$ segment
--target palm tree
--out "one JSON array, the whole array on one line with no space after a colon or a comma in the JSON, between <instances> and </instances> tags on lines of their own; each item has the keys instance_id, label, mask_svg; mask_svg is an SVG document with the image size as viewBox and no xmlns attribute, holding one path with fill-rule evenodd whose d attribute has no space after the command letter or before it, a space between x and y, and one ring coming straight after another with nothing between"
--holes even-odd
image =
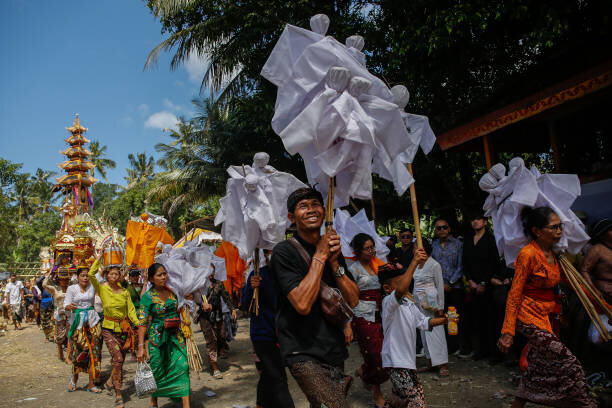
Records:
<instances>
[{"instance_id":1,"label":"palm tree","mask_svg":"<svg viewBox=\"0 0 612 408\"><path fill-rule=\"evenodd\" d=\"M18 223L21 223L23 217L27 219L35 212L35 208L40 204L40 199L33 190L33 183L28 173L16 174L12 190L9 194L10 200L15 203L18 211Z\"/></svg>"},{"instance_id":2,"label":"palm tree","mask_svg":"<svg viewBox=\"0 0 612 408\"><path fill-rule=\"evenodd\" d=\"M40 199L40 209L42 213L49 211L54 201L58 200L56 195L55 198L52 190L53 184L47 180L51 177L56 175L57 173L53 171L46 171L38 168L35 174L30 179L32 183L32 189L34 193Z\"/></svg>"},{"instance_id":3,"label":"palm tree","mask_svg":"<svg viewBox=\"0 0 612 408\"><path fill-rule=\"evenodd\" d=\"M222 192L225 180L225 169L213 165L207 143L210 137L207 126L208 116L213 108L210 103L204 102L199 104L193 101L197 108L201 109L201 113L189 122L180 121L177 131L171 131L172 142L168 144L158 143L155 147L157 151L163 153L162 159L169 171L157 175L156 184L148 194L149 201L155 201L162 202L164 211L171 217L179 208L192 206L205 203L209 198Z\"/></svg>"},{"instance_id":4,"label":"palm tree","mask_svg":"<svg viewBox=\"0 0 612 408\"><path fill-rule=\"evenodd\" d=\"M211 17L177 31L153 49L150 53L145 64L145 69L154 67L161 52L177 49L171 61L171 69L176 69L192 55L208 58L209 64L201 83L200 92L209 87L211 95L217 94L215 103L225 103L248 86L249 80L244 74L241 56L257 47L248 36L240 33L247 30L235 30L224 24L219 24L219 19L224 14L221 8L212 7L209 11L207 7L206 13ZM150 6L155 16L167 21L177 18L190 7L190 0L153 0Z\"/></svg>"},{"instance_id":5,"label":"palm tree","mask_svg":"<svg viewBox=\"0 0 612 408\"><path fill-rule=\"evenodd\" d=\"M129 160L131 168L126 169L128 174L125 178L128 183L127 188L128 189L144 184L153 178L154 174L155 161L152 156L147 157L146 152L141 153L137 153L136 157L132 154L127 155Z\"/></svg>"},{"instance_id":6,"label":"palm tree","mask_svg":"<svg viewBox=\"0 0 612 408\"><path fill-rule=\"evenodd\" d=\"M95 166L95 168L91 169L91 174L92 178L95 174L96 169L100 176L107 182L108 182L106 170L109 169L114 169L116 166L116 162L110 159L105 158L107 146L100 146L100 142L96 140L90 143L89 149L92 153L90 157L91 161Z\"/></svg>"}]
</instances>

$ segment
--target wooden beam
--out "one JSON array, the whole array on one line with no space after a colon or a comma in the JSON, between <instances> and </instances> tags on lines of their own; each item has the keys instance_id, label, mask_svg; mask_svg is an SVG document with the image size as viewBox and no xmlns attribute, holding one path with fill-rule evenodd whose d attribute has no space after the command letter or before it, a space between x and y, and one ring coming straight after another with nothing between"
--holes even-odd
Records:
<instances>
[{"instance_id":1,"label":"wooden beam","mask_svg":"<svg viewBox=\"0 0 612 408\"><path fill-rule=\"evenodd\" d=\"M612 85L612 59L602 64L560 83L554 85L519 101L490 113L470 122L437 136L437 142L443 150L445 150L490 133L504 127L528 118L567 102L574 100Z\"/></svg>"}]
</instances>

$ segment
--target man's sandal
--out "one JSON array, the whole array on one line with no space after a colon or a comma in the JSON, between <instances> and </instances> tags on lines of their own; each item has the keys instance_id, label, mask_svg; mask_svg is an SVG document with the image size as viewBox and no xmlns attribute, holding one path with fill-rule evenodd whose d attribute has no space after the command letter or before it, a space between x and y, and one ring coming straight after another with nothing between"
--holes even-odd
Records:
<instances>
[{"instance_id":1,"label":"man's sandal","mask_svg":"<svg viewBox=\"0 0 612 408\"><path fill-rule=\"evenodd\" d=\"M87 389L88 392L96 393L97 394L102 393L102 391L99 387L95 386L92 387Z\"/></svg>"}]
</instances>

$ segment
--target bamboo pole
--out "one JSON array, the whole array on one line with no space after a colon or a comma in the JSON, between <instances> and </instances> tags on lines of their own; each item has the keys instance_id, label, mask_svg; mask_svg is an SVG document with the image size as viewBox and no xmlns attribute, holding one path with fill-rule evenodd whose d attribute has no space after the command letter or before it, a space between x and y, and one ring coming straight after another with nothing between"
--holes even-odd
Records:
<instances>
[{"instance_id":1,"label":"bamboo pole","mask_svg":"<svg viewBox=\"0 0 612 408\"><path fill-rule=\"evenodd\" d=\"M329 188L326 206L325 229L326 233L328 233L332 230L333 226L334 203L335 187L335 177L330 178Z\"/></svg>"},{"instance_id":2,"label":"bamboo pole","mask_svg":"<svg viewBox=\"0 0 612 408\"><path fill-rule=\"evenodd\" d=\"M249 312L255 311L254 312L257 317L259 314L259 287L253 289L253 296L250 303L249 308ZM254 276L260 276L259 270L260 256L259 252L259 248L255 248L255 251L253 259L254 265Z\"/></svg>"},{"instance_id":3,"label":"bamboo pole","mask_svg":"<svg viewBox=\"0 0 612 408\"><path fill-rule=\"evenodd\" d=\"M415 185L414 181L409 187L413 217L414 226L415 228L415 232L417 243L417 248L423 248L422 234L420 228L420 218L419 216L416 195ZM411 163L407 163L406 165L410 175L414 177Z\"/></svg>"},{"instance_id":4,"label":"bamboo pole","mask_svg":"<svg viewBox=\"0 0 612 408\"><path fill-rule=\"evenodd\" d=\"M579 283L586 288L586 289L595 301L595 302L608 318L612 320L612 310L610 310L609 305L599 296L598 292L591 284L591 283L584 278L581 273L579 273L567 258L561 254L560 259L563 267L572 270L572 272L576 277Z\"/></svg>"},{"instance_id":5,"label":"bamboo pole","mask_svg":"<svg viewBox=\"0 0 612 408\"><path fill-rule=\"evenodd\" d=\"M561 269L570 285L577 295L583 305L593 324L603 341L608 341L612 339L606 327L601 320L599 315L589 298L589 295L599 303L605 314L610 318L611 312L609 309L593 289L567 259L562 254L559 258ZM581 279L585 284L581 286ZM585 288L587 293L585 293Z\"/></svg>"}]
</instances>

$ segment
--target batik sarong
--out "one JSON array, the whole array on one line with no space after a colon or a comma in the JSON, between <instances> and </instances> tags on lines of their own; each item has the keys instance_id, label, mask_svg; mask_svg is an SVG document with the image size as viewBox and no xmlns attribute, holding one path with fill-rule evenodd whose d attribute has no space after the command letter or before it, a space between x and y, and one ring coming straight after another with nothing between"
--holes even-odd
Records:
<instances>
[{"instance_id":1,"label":"batik sarong","mask_svg":"<svg viewBox=\"0 0 612 408\"><path fill-rule=\"evenodd\" d=\"M328 408L348 408L347 394L352 383L353 378L344 374L342 369L332 366L311 361L293 363L289 368L291 373L312 406L318 408L324 406Z\"/></svg>"},{"instance_id":2,"label":"batik sarong","mask_svg":"<svg viewBox=\"0 0 612 408\"><path fill-rule=\"evenodd\" d=\"M40 312L41 326L45 335L46 339L49 341L54 341L53 331L54 330L53 307L48 307L45 309L41 308Z\"/></svg>"},{"instance_id":3,"label":"batik sarong","mask_svg":"<svg viewBox=\"0 0 612 408\"><path fill-rule=\"evenodd\" d=\"M67 321L68 320L65 319L61 320L55 320L55 342L58 344L63 344L67 343L67 336L68 328Z\"/></svg>"},{"instance_id":4,"label":"batik sarong","mask_svg":"<svg viewBox=\"0 0 612 408\"><path fill-rule=\"evenodd\" d=\"M9 306L11 307L10 308L13 320L18 322L22 322L23 313L21 304L13 304Z\"/></svg>"},{"instance_id":5,"label":"batik sarong","mask_svg":"<svg viewBox=\"0 0 612 408\"><path fill-rule=\"evenodd\" d=\"M81 329L74 330L70 339L72 343L72 349L69 358L72 363L72 368L73 374L77 374L81 372L87 372L92 373L93 378L98 378L100 374L101 368L102 332L100 322L91 328L85 324Z\"/></svg>"},{"instance_id":6,"label":"batik sarong","mask_svg":"<svg viewBox=\"0 0 612 408\"><path fill-rule=\"evenodd\" d=\"M598 406L590 396L584 372L578 360L564 344L560 341L558 337L548 331L538 328L534 325L517 321L516 328L528 341L527 368L520 382L516 396L534 403L555 407L579 407L594 408Z\"/></svg>"},{"instance_id":7,"label":"batik sarong","mask_svg":"<svg viewBox=\"0 0 612 408\"><path fill-rule=\"evenodd\" d=\"M400 368L390 368L390 376L392 387L392 394L387 399L384 408L427 408L423 387L417 375L416 370Z\"/></svg>"},{"instance_id":8,"label":"batik sarong","mask_svg":"<svg viewBox=\"0 0 612 408\"><path fill-rule=\"evenodd\" d=\"M112 367L111 378L113 386L117 392L120 392L122 388L122 369L127 350L124 350L124 346L127 340L128 336L126 333L113 331L108 329L102 329L102 336L111 357L111 365Z\"/></svg>"},{"instance_id":9,"label":"batik sarong","mask_svg":"<svg viewBox=\"0 0 612 408\"><path fill-rule=\"evenodd\" d=\"M204 337L206 345L206 352L210 363L216 363L218 359L218 354L221 353L222 355L226 353L229 347L225 339L223 327L223 322L217 322L213 325L206 317L203 313L198 321Z\"/></svg>"}]
</instances>

